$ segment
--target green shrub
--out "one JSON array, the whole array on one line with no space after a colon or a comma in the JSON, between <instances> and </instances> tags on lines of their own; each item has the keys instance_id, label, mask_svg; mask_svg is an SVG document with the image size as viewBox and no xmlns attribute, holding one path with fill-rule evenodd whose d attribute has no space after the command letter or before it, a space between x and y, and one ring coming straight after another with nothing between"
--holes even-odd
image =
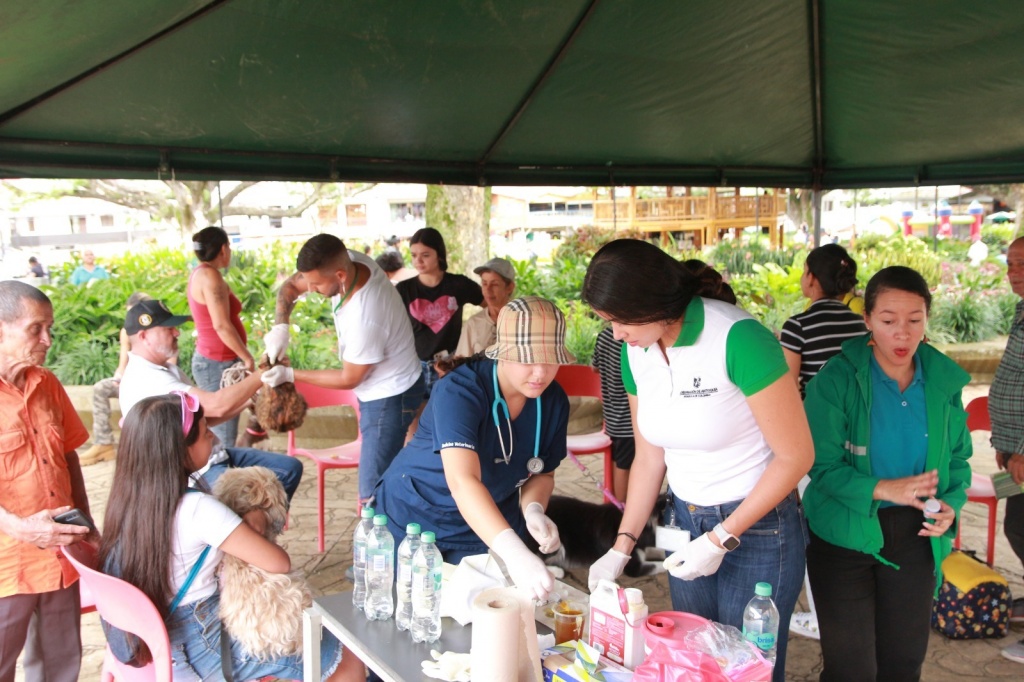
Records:
<instances>
[{"instance_id":1,"label":"green shrub","mask_svg":"<svg viewBox=\"0 0 1024 682\"><path fill-rule=\"evenodd\" d=\"M117 337L115 336L112 343L108 340L98 338L81 340L57 355L51 351L48 357L52 361L49 367L64 385L91 385L103 378L112 377L117 367L119 355Z\"/></svg>"},{"instance_id":2,"label":"green shrub","mask_svg":"<svg viewBox=\"0 0 1024 682\"><path fill-rule=\"evenodd\" d=\"M995 294L993 298L993 302L997 311L998 319L995 332L999 335L1008 335L1016 319L1016 308L1021 299L1011 291L1003 291Z\"/></svg>"},{"instance_id":3,"label":"green shrub","mask_svg":"<svg viewBox=\"0 0 1024 682\"><path fill-rule=\"evenodd\" d=\"M54 305L54 341L48 357L48 365L65 384L90 384L112 375L118 361L118 333L124 322L126 301L133 292L142 291L165 302L172 311L185 315L188 309L186 289L189 274L197 262L183 250L155 247L136 251L109 261L110 279L95 281L80 287L62 283L73 268L69 265L58 271L53 286L43 287ZM242 303L241 318L249 339L249 347L255 354L261 350L261 338L273 324L278 282L294 271L295 256L300 245L276 243L256 250L238 250L234 252L231 266L225 274L225 280ZM339 367L329 301L319 296L309 296L295 307L291 320L295 328L289 350L295 367L302 369ZM194 326L185 325L179 338L179 366L191 375L191 360L195 345Z\"/></svg>"},{"instance_id":4,"label":"green shrub","mask_svg":"<svg viewBox=\"0 0 1024 682\"><path fill-rule=\"evenodd\" d=\"M932 287L940 283L942 257L933 251L925 241L916 237L906 237L899 235L884 237L877 235L868 235L858 240L852 250L851 255L858 264L858 279L863 287L872 275L885 267L893 265L902 265L912 268L921 274Z\"/></svg>"},{"instance_id":5,"label":"green shrub","mask_svg":"<svg viewBox=\"0 0 1024 682\"><path fill-rule=\"evenodd\" d=\"M598 334L604 326L604 322L593 314L589 307L576 300L570 301L557 301L559 306L565 314L567 327L566 340L566 345L569 351L575 356L577 364L590 364Z\"/></svg>"},{"instance_id":6,"label":"green shrub","mask_svg":"<svg viewBox=\"0 0 1024 682\"><path fill-rule=\"evenodd\" d=\"M999 322L999 312L991 298L977 295L968 290L947 291L934 297L929 324L929 336L939 340L966 343L981 341L992 337Z\"/></svg>"}]
</instances>

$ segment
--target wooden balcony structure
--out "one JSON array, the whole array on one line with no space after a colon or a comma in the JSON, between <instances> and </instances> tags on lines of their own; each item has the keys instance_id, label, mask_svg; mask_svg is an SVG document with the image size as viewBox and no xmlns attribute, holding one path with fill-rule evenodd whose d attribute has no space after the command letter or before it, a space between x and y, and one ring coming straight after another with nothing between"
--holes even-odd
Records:
<instances>
[{"instance_id":1,"label":"wooden balcony structure","mask_svg":"<svg viewBox=\"0 0 1024 682\"><path fill-rule=\"evenodd\" d=\"M690 233L695 248L717 243L727 230L734 230L738 239L743 228L758 225L767 230L772 249L782 246L781 222L786 209L786 192L782 190L750 196L742 196L738 188L711 188L706 195L671 196L643 199L636 198L635 189L623 199L594 201L594 225L621 230L638 230L650 233L661 233L663 242L667 242L673 233Z\"/></svg>"}]
</instances>

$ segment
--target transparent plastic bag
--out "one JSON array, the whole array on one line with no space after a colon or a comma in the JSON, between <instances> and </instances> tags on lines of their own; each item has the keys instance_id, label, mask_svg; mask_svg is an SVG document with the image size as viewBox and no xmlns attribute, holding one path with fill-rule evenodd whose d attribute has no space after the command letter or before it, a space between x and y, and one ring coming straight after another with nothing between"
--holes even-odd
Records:
<instances>
[{"instance_id":1,"label":"transparent plastic bag","mask_svg":"<svg viewBox=\"0 0 1024 682\"><path fill-rule=\"evenodd\" d=\"M659 641L645 659L633 672L633 682L730 682L728 677L724 675L715 659L705 653L669 647Z\"/></svg>"},{"instance_id":2,"label":"transparent plastic bag","mask_svg":"<svg viewBox=\"0 0 1024 682\"><path fill-rule=\"evenodd\" d=\"M709 622L686 633L684 637L685 648L695 652L706 654L717 662L723 674L732 682L746 682L755 680L772 679L772 665L761 656L736 627L713 622Z\"/></svg>"}]
</instances>

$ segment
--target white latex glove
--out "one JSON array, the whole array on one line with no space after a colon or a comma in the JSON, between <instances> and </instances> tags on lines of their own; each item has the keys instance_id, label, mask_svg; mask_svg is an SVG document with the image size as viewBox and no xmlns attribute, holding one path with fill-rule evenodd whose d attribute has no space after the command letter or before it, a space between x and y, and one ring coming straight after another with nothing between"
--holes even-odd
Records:
<instances>
[{"instance_id":1,"label":"white latex glove","mask_svg":"<svg viewBox=\"0 0 1024 682\"><path fill-rule=\"evenodd\" d=\"M436 650L430 650L433 660L423 661L421 665L423 673L429 677L454 682L470 682L470 654L457 653L449 651L441 653Z\"/></svg>"},{"instance_id":2,"label":"white latex glove","mask_svg":"<svg viewBox=\"0 0 1024 682\"><path fill-rule=\"evenodd\" d=\"M286 354L290 337L290 329L288 324L276 324L272 328L264 337L265 351L271 363L275 363L284 358Z\"/></svg>"},{"instance_id":3,"label":"white latex glove","mask_svg":"<svg viewBox=\"0 0 1024 682\"><path fill-rule=\"evenodd\" d=\"M515 586L522 588L534 598L540 601L546 601L548 595L554 587L554 579L543 562L529 550L513 529L509 528L501 532L492 540L491 547L503 561Z\"/></svg>"},{"instance_id":4,"label":"white latex glove","mask_svg":"<svg viewBox=\"0 0 1024 682\"><path fill-rule=\"evenodd\" d=\"M524 516L529 533L537 542L542 553L549 554L559 549L561 545L557 526L544 512L542 505L538 502L531 502L524 511Z\"/></svg>"},{"instance_id":5,"label":"white latex glove","mask_svg":"<svg viewBox=\"0 0 1024 682\"><path fill-rule=\"evenodd\" d=\"M262 373L261 378L261 382L272 388L288 382L294 383L294 370L290 367L282 365L277 365Z\"/></svg>"},{"instance_id":6,"label":"white latex glove","mask_svg":"<svg viewBox=\"0 0 1024 682\"><path fill-rule=\"evenodd\" d=\"M663 564L672 576L685 580L689 580L714 574L720 566L727 551L714 543L706 532L695 540L687 544L685 548L672 554L664 560Z\"/></svg>"},{"instance_id":7,"label":"white latex glove","mask_svg":"<svg viewBox=\"0 0 1024 682\"><path fill-rule=\"evenodd\" d=\"M631 556L618 551L613 548L590 566L588 577L588 587L590 592L594 592L597 588L599 581L604 579L615 582L622 573Z\"/></svg>"}]
</instances>

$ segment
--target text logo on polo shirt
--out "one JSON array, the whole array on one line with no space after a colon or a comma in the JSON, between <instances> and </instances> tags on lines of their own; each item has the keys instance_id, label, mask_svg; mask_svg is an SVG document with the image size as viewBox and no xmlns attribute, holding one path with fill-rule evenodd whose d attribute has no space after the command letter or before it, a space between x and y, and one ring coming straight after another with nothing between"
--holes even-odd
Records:
<instances>
[{"instance_id":1,"label":"text logo on polo shirt","mask_svg":"<svg viewBox=\"0 0 1024 682\"><path fill-rule=\"evenodd\" d=\"M711 387L701 388L702 381L702 377L696 375L692 380L693 390L683 390L679 391L679 396L686 398L700 398L709 397L718 393L719 389L716 387Z\"/></svg>"}]
</instances>

